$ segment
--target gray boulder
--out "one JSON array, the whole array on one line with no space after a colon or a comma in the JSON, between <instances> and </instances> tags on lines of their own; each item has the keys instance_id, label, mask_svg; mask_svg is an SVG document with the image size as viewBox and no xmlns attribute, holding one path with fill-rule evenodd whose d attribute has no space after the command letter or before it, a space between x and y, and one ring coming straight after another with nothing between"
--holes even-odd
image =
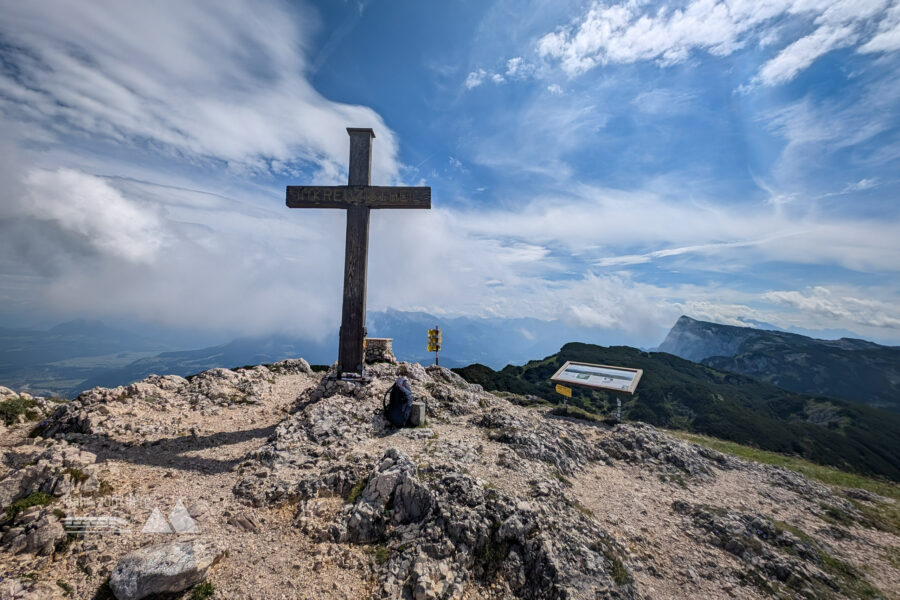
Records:
<instances>
[{"instance_id":1,"label":"gray boulder","mask_svg":"<svg viewBox=\"0 0 900 600\"><path fill-rule=\"evenodd\" d=\"M224 549L202 540L191 540L154 545L135 550L118 561L110 576L110 587L118 600L139 600L157 594L177 593L187 589L203 581L209 568L215 564L224 553Z\"/></svg>"},{"instance_id":2,"label":"gray boulder","mask_svg":"<svg viewBox=\"0 0 900 600\"><path fill-rule=\"evenodd\" d=\"M11 555L26 553L42 556L48 556L53 554L57 544L66 539L66 532L62 524L49 510L38 507L31 507L18 516L12 526L0 538L0 547L5 552Z\"/></svg>"},{"instance_id":3,"label":"gray boulder","mask_svg":"<svg viewBox=\"0 0 900 600\"><path fill-rule=\"evenodd\" d=\"M430 491L418 480L416 465L398 448L389 448L364 488L360 498L353 508L348 523L349 540L360 542L368 542L379 538L386 523L385 508L389 507L390 518L396 524L420 521L429 512L432 502Z\"/></svg>"}]
</instances>

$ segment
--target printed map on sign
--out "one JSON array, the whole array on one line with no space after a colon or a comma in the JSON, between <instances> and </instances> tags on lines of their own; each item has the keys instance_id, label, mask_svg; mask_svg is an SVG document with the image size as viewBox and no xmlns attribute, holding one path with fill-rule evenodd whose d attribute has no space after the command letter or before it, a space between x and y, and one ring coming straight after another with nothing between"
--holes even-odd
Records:
<instances>
[{"instance_id":1,"label":"printed map on sign","mask_svg":"<svg viewBox=\"0 0 900 600\"><path fill-rule=\"evenodd\" d=\"M642 375L642 370L622 367L618 367L568 361L551 377L551 381L557 383L605 389L626 393L633 393Z\"/></svg>"}]
</instances>

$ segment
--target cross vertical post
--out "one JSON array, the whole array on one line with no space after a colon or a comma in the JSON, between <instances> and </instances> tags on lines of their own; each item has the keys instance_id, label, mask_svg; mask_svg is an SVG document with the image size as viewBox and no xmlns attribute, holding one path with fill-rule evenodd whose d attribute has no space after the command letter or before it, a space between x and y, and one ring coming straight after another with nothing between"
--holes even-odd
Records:
<instances>
[{"instance_id":1,"label":"cross vertical post","mask_svg":"<svg viewBox=\"0 0 900 600\"><path fill-rule=\"evenodd\" d=\"M342 320L339 338L339 354L338 365L339 373L352 372L361 373L364 365L365 311L367 272L367 254L370 214L370 208L365 205L358 205L347 208L347 219ZM371 129L348 128L350 139L350 156L348 180L348 186L369 186L371 182L371 152L374 133Z\"/></svg>"},{"instance_id":2,"label":"cross vertical post","mask_svg":"<svg viewBox=\"0 0 900 600\"><path fill-rule=\"evenodd\" d=\"M374 130L367 128L346 128L350 138L350 156L347 186L286 186L286 204L288 208L347 209L342 320L339 335L339 352L336 377L356 381L364 380L364 354L366 310L367 253L370 209L431 209L431 187L370 186Z\"/></svg>"}]
</instances>

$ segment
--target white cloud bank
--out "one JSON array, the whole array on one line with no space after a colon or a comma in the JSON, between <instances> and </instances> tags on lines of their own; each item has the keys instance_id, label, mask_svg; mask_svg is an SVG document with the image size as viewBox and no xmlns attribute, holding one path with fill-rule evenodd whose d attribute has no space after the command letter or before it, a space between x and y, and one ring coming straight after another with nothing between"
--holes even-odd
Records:
<instances>
[{"instance_id":1,"label":"white cloud bank","mask_svg":"<svg viewBox=\"0 0 900 600\"><path fill-rule=\"evenodd\" d=\"M681 9L640 2L602 3L595 0L586 13L572 23L542 37L537 43L538 55L558 63L569 76L577 76L597 66L612 63L631 63L650 60L666 65L685 61L695 52L703 51L716 56L727 56L742 48L756 35L766 46L774 43L774 28L778 19L792 17L811 22L812 31L789 44L761 67L757 79L764 85L776 85L790 80L824 54L835 49L862 43L858 49L862 52L885 52L900 49L900 17L896 0L724 0L691 0ZM873 22L878 29L872 34Z\"/></svg>"},{"instance_id":2,"label":"white cloud bank","mask_svg":"<svg viewBox=\"0 0 900 600\"><path fill-rule=\"evenodd\" d=\"M371 311L390 307L452 315L561 319L578 326L626 331L643 339L656 339L682 312L735 325L751 318L787 327L843 326L875 336L897 327L900 314L889 302L897 290L835 290L830 300L819 286L814 303L803 290L734 291L717 285L647 284L621 268L656 263L663 271L738 272L770 261L822 265L884 273L888 281L900 271L900 244L892 224L861 220L835 222L813 215L789 218L773 208L721 210L713 205L681 202L652 194L585 188L574 198L535 198L517 210L373 211L370 245L369 304ZM96 176L68 169L31 169L23 180L24 194L0 211L0 256L15 257L21 278L9 277L0 288L0 295L24 280L30 282L18 299L53 314L135 317L172 326L250 333L285 331L317 336L332 334L339 318L344 219L341 211L288 211L279 205L269 209L206 194ZM618 218L623 202L629 206L629 220ZM621 254L623 248L648 248L646 252Z\"/></svg>"}]
</instances>

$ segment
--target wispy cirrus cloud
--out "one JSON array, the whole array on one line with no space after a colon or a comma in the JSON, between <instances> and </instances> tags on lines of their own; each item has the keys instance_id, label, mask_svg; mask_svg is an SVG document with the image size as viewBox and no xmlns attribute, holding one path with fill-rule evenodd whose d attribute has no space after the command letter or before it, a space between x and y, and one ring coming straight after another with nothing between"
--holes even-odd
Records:
<instances>
[{"instance_id":1,"label":"wispy cirrus cloud","mask_svg":"<svg viewBox=\"0 0 900 600\"><path fill-rule=\"evenodd\" d=\"M863 272L900 272L900 242L895 234L896 222L870 218L820 215L812 208L787 212L776 206L744 205L725 208L712 202L684 201L674 196L647 192L631 192L582 186L571 196L541 195L513 212L508 209L471 212L454 211L455 229L471 236L527 241L578 255L589 266L606 268L644 264L656 261L680 259L693 268L716 270L721 263L737 257L745 269L759 262L770 261L838 266ZM624 254L618 251L628 247L648 250Z\"/></svg>"},{"instance_id":2,"label":"wispy cirrus cloud","mask_svg":"<svg viewBox=\"0 0 900 600\"><path fill-rule=\"evenodd\" d=\"M252 19L248 19L244 2L169 2L132 5L103 0L79 5L59 0L43 2L4 2L0 33L4 41L4 68L0 70L0 108L7 118L32 123L57 140L101 142L142 150L147 148L191 161L211 161L242 172L285 173L316 169L319 178L338 182L346 164L347 142L343 131L348 123L377 129L379 150L375 155L375 176L383 182L395 181L399 173L396 139L381 117L369 108L329 101L316 91L305 78L308 65L305 50L315 23L314 13L278 2L261 2L254 6Z\"/></svg>"},{"instance_id":3,"label":"wispy cirrus cloud","mask_svg":"<svg viewBox=\"0 0 900 600\"><path fill-rule=\"evenodd\" d=\"M683 7L673 8L646 3L623 2L614 4L593 2L586 13L571 23L541 37L537 44L538 55L557 64L572 78L601 65L653 61L665 66L683 62L696 52L704 52L714 56L727 56L746 46L753 36L766 41L767 46L775 42L771 32L782 18L797 18L807 21L812 30L784 47L760 68L757 80L764 85L776 85L790 80L820 56L834 49L861 43L860 50L866 52L884 52L896 49L895 3L890 0L823 0L808 2L793 0L774 0L769 2L692 0ZM869 32L872 22L880 29L873 35Z\"/></svg>"},{"instance_id":4,"label":"wispy cirrus cloud","mask_svg":"<svg viewBox=\"0 0 900 600\"><path fill-rule=\"evenodd\" d=\"M853 153L853 161L843 160L846 169L865 167L860 173L872 173L872 169L900 159L900 146L896 134L900 107L894 100L900 92L900 76L890 74L872 81L859 81L852 89L852 93L834 97L818 98L808 95L762 114L759 119L768 131L785 142L772 169L772 176L779 189L778 194L797 194L803 192L809 197L816 196L810 191L822 184L809 180L828 181L835 167L829 160L839 153ZM860 177L852 187L845 184L840 188L844 191L861 191L875 186L878 178L870 174Z\"/></svg>"}]
</instances>

